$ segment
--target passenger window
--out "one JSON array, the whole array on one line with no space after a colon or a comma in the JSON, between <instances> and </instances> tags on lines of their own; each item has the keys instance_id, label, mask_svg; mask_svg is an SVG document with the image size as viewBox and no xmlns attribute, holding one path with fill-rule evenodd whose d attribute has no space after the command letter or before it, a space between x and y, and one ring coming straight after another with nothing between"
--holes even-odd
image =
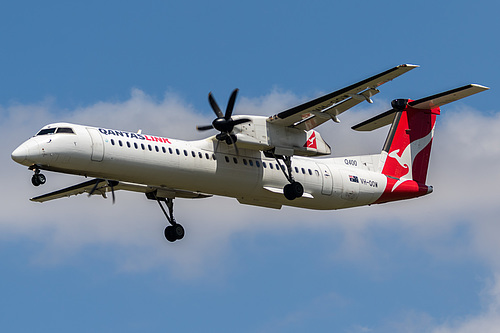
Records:
<instances>
[{"instance_id":1,"label":"passenger window","mask_svg":"<svg viewBox=\"0 0 500 333\"><path fill-rule=\"evenodd\" d=\"M145 150L145 146L146 145L142 144L141 145L142 150Z\"/></svg>"},{"instance_id":2,"label":"passenger window","mask_svg":"<svg viewBox=\"0 0 500 333\"><path fill-rule=\"evenodd\" d=\"M229 162L229 157L227 156L225 156L225 160L228 164Z\"/></svg>"},{"instance_id":3,"label":"passenger window","mask_svg":"<svg viewBox=\"0 0 500 333\"><path fill-rule=\"evenodd\" d=\"M302 174L305 174L305 169L303 168L301 168Z\"/></svg>"},{"instance_id":4,"label":"passenger window","mask_svg":"<svg viewBox=\"0 0 500 333\"><path fill-rule=\"evenodd\" d=\"M207 154L209 153L205 153L205 157L208 161L210 159L209 155Z\"/></svg>"},{"instance_id":5,"label":"passenger window","mask_svg":"<svg viewBox=\"0 0 500 333\"><path fill-rule=\"evenodd\" d=\"M118 142L120 147L124 146L123 145L122 141L120 139Z\"/></svg>"},{"instance_id":6,"label":"passenger window","mask_svg":"<svg viewBox=\"0 0 500 333\"><path fill-rule=\"evenodd\" d=\"M173 152L172 148L169 147L168 150L170 154L173 154Z\"/></svg>"},{"instance_id":7,"label":"passenger window","mask_svg":"<svg viewBox=\"0 0 500 333\"><path fill-rule=\"evenodd\" d=\"M131 148L131 146L130 142L127 141L126 143L128 148Z\"/></svg>"},{"instance_id":8,"label":"passenger window","mask_svg":"<svg viewBox=\"0 0 500 333\"><path fill-rule=\"evenodd\" d=\"M148 146L149 151L152 151L152 147L153 146L149 145Z\"/></svg>"},{"instance_id":9,"label":"passenger window","mask_svg":"<svg viewBox=\"0 0 500 333\"><path fill-rule=\"evenodd\" d=\"M258 161L255 162L257 168L261 167L260 166L260 162Z\"/></svg>"},{"instance_id":10,"label":"passenger window","mask_svg":"<svg viewBox=\"0 0 500 333\"><path fill-rule=\"evenodd\" d=\"M162 152L165 153L166 153L166 148L164 147L162 147Z\"/></svg>"},{"instance_id":11,"label":"passenger window","mask_svg":"<svg viewBox=\"0 0 500 333\"><path fill-rule=\"evenodd\" d=\"M236 164L238 164L238 161L236 157L233 157L233 162Z\"/></svg>"},{"instance_id":12,"label":"passenger window","mask_svg":"<svg viewBox=\"0 0 500 333\"><path fill-rule=\"evenodd\" d=\"M243 159L244 166L245 165L247 165L248 164L246 159Z\"/></svg>"},{"instance_id":13,"label":"passenger window","mask_svg":"<svg viewBox=\"0 0 500 333\"><path fill-rule=\"evenodd\" d=\"M138 149L138 147L137 143L134 142L134 148L137 149Z\"/></svg>"},{"instance_id":14,"label":"passenger window","mask_svg":"<svg viewBox=\"0 0 500 333\"><path fill-rule=\"evenodd\" d=\"M308 170L309 175L312 175L312 171L313 170L309 169Z\"/></svg>"},{"instance_id":15,"label":"passenger window","mask_svg":"<svg viewBox=\"0 0 500 333\"><path fill-rule=\"evenodd\" d=\"M179 155L180 155L180 153L179 149L176 149L176 154Z\"/></svg>"},{"instance_id":16,"label":"passenger window","mask_svg":"<svg viewBox=\"0 0 500 333\"><path fill-rule=\"evenodd\" d=\"M274 164L270 163L269 164L270 169L273 169L273 165Z\"/></svg>"},{"instance_id":17,"label":"passenger window","mask_svg":"<svg viewBox=\"0 0 500 333\"><path fill-rule=\"evenodd\" d=\"M253 161L251 160L249 160L249 165L252 166L253 166Z\"/></svg>"},{"instance_id":18,"label":"passenger window","mask_svg":"<svg viewBox=\"0 0 500 333\"><path fill-rule=\"evenodd\" d=\"M262 162L263 168L266 168L267 167L266 162Z\"/></svg>"},{"instance_id":19,"label":"passenger window","mask_svg":"<svg viewBox=\"0 0 500 333\"><path fill-rule=\"evenodd\" d=\"M295 169L295 173L297 173L298 175L299 171L298 167L293 168Z\"/></svg>"},{"instance_id":20,"label":"passenger window","mask_svg":"<svg viewBox=\"0 0 500 333\"><path fill-rule=\"evenodd\" d=\"M187 150L185 150L183 151L185 156L188 156L188 154Z\"/></svg>"},{"instance_id":21,"label":"passenger window","mask_svg":"<svg viewBox=\"0 0 500 333\"><path fill-rule=\"evenodd\" d=\"M213 161L214 160L216 160L217 159L215 154L212 154Z\"/></svg>"},{"instance_id":22,"label":"passenger window","mask_svg":"<svg viewBox=\"0 0 500 333\"><path fill-rule=\"evenodd\" d=\"M160 147L156 146L155 147L156 152L159 152L159 148Z\"/></svg>"},{"instance_id":23,"label":"passenger window","mask_svg":"<svg viewBox=\"0 0 500 333\"><path fill-rule=\"evenodd\" d=\"M112 145L115 145L115 143L114 139L112 139L110 140Z\"/></svg>"},{"instance_id":24,"label":"passenger window","mask_svg":"<svg viewBox=\"0 0 500 333\"><path fill-rule=\"evenodd\" d=\"M191 151L191 153L192 157L196 157L196 155L194 151Z\"/></svg>"}]
</instances>

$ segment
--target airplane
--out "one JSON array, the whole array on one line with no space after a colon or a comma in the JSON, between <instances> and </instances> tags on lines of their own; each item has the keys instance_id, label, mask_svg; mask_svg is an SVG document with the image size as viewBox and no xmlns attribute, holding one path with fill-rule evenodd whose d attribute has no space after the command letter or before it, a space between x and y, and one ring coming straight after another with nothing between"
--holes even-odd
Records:
<instances>
[{"instance_id":1,"label":"airplane","mask_svg":"<svg viewBox=\"0 0 500 333\"><path fill-rule=\"evenodd\" d=\"M110 191L114 203L116 189L144 193L148 199L157 201L169 224L163 232L169 243L182 239L185 234L185 228L174 219L174 198L206 198L215 195L235 198L243 204L279 209L284 205L319 210L332 210L383 203L419 197L433 192L433 187L426 184L426 180L436 119L441 106L488 89L478 84L471 84L417 100L396 99L391 102L391 109L352 127L355 131L371 131L391 124L386 141L380 154L324 158L331 153L331 148L314 128L330 120L339 124L339 115L363 101L371 102L381 85L419 66L410 64L403 64L346 87L270 116L233 115L238 89L233 90L224 114L210 92L208 100L217 118L209 125L196 127L200 131L215 130L219 133L203 140L187 141L108 128L66 123L56 123L47 125L13 151L11 156L14 161L27 167L34 172L31 180L34 187L46 184L46 178L40 170L91 177L88 181L29 199L35 202L43 202L84 193L106 197Z\"/></svg>"}]
</instances>

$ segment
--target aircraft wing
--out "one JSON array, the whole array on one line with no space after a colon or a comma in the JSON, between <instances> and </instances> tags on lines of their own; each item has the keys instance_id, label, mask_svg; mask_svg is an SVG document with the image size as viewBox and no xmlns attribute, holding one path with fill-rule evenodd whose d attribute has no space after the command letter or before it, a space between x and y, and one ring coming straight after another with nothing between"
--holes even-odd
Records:
<instances>
[{"instance_id":1,"label":"aircraft wing","mask_svg":"<svg viewBox=\"0 0 500 333\"><path fill-rule=\"evenodd\" d=\"M212 196L196 192L188 191L140 184L124 182L109 181L104 179L99 179L97 178L59 190L29 199L32 201L41 203L52 200L86 193L96 195L101 195L106 198L107 192L111 192L112 190L124 190L148 194L156 191L158 198L174 198L178 197L183 198L204 198Z\"/></svg>"},{"instance_id":2,"label":"aircraft wing","mask_svg":"<svg viewBox=\"0 0 500 333\"><path fill-rule=\"evenodd\" d=\"M417 65L403 64L349 86L310 101L279 113L268 118L268 122L286 127L292 127L302 129L307 131L331 119L338 122L337 116L343 112L366 100L371 103L371 97L379 92L377 87L417 67Z\"/></svg>"}]
</instances>

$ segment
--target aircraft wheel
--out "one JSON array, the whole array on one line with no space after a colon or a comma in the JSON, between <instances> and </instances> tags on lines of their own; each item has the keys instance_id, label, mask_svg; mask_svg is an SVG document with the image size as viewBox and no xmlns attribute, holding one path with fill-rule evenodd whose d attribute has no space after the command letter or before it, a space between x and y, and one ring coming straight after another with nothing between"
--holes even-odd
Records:
<instances>
[{"instance_id":1,"label":"aircraft wheel","mask_svg":"<svg viewBox=\"0 0 500 333\"><path fill-rule=\"evenodd\" d=\"M286 184L288 185L285 185L283 190L284 194L285 197L289 200L294 200L296 197L293 192L293 190L291 186L291 184Z\"/></svg>"},{"instance_id":2,"label":"aircraft wheel","mask_svg":"<svg viewBox=\"0 0 500 333\"><path fill-rule=\"evenodd\" d=\"M175 224L177 225L173 226L173 233L175 236L177 240L181 240L184 236L185 235L185 231L181 224Z\"/></svg>"},{"instance_id":3,"label":"aircraft wheel","mask_svg":"<svg viewBox=\"0 0 500 333\"><path fill-rule=\"evenodd\" d=\"M33 175L31 181L34 186L37 186L42 185L46 183L46 177L42 174L38 173Z\"/></svg>"},{"instance_id":4,"label":"aircraft wheel","mask_svg":"<svg viewBox=\"0 0 500 333\"><path fill-rule=\"evenodd\" d=\"M179 240L183 238L185 234L184 228L180 224L176 224L173 226L167 226L165 229L164 233L165 237L169 242L173 242L177 240Z\"/></svg>"},{"instance_id":5,"label":"aircraft wheel","mask_svg":"<svg viewBox=\"0 0 500 333\"><path fill-rule=\"evenodd\" d=\"M297 182L292 182L292 183L285 185L285 186L283 190L285 197L289 200L293 200L302 196L304 192L304 189L301 183Z\"/></svg>"},{"instance_id":6,"label":"aircraft wheel","mask_svg":"<svg viewBox=\"0 0 500 333\"><path fill-rule=\"evenodd\" d=\"M174 234L173 230L173 226L167 226L164 231L165 238L170 242L173 242L177 240L177 239Z\"/></svg>"},{"instance_id":7,"label":"aircraft wheel","mask_svg":"<svg viewBox=\"0 0 500 333\"><path fill-rule=\"evenodd\" d=\"M292 191L296 198L298 198L302 197L303 193L304 193L304 189L301 183L297 182L293 182L289 185L291 185Z\"/></svg>"}]
</instances>

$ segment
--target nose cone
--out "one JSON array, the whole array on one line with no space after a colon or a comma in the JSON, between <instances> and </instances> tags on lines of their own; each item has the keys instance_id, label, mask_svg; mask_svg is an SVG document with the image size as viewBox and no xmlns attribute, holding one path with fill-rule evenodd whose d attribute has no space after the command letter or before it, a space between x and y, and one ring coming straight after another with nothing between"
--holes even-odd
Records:
<instances>
[{"instance_id":1,"label":"nose cone","mask_svg":"<svg viewBox=\"0 0 500 333\"><path fill-rule=\"evenodd\" d=\"M20 164L22 164L27 158L28 152L28 148L25 146L27 145L22 144L12 152L11 157L14 161Z\"/></svg>"}]
</instances>

